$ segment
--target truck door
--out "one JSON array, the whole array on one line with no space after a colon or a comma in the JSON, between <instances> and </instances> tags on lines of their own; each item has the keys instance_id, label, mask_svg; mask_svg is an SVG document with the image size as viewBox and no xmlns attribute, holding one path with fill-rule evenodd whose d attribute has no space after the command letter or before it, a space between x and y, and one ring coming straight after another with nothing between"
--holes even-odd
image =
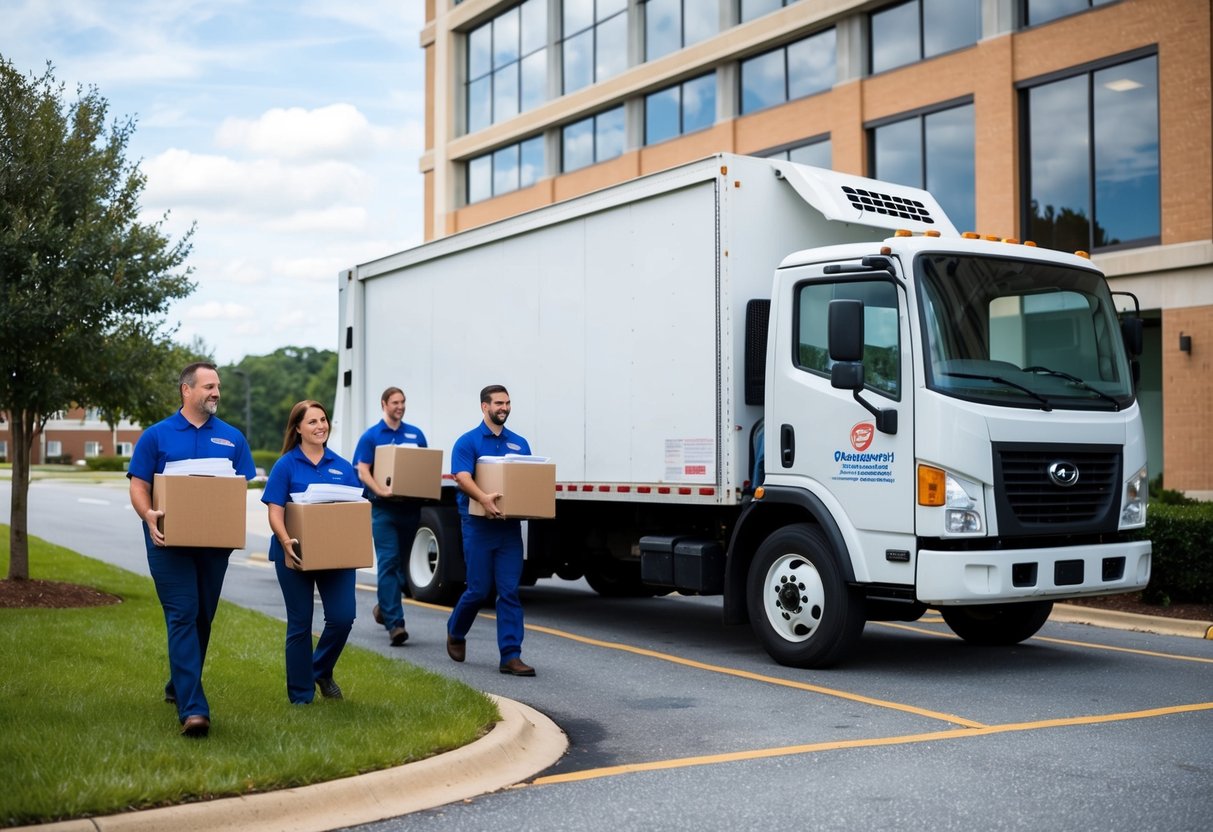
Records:
<instances>
[{"instance_id":1,"label":"truck door","mask_svg":"<svg viewBox=\"0 0 1213 832\"><path fill-rule=\"evenodd\" d=\"M912 338L905 289L891 272L859 268L856 260L843 263L801 266L784 273L776 284L780 297L772 380L768 393L766 468L767 482L805 487L817 494L832 511L849 548L856 579L861 582L912 584L914 572L914 434ZM897 411L896 433L878 431L875 417L856 400L852 391L832 387L828 335L829 304L839 298L863 302L863 398L878 409Z\"/></svg>"}]
</instances>

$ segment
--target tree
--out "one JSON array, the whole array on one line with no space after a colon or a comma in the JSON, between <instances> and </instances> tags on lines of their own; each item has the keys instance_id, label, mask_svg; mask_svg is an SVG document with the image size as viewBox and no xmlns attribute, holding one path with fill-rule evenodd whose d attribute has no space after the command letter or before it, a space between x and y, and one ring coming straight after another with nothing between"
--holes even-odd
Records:
<instances>
[{"instance_id":1,"label":"tree","mask_svg":"<svg viewBox=\"0 0 1213 832\"><path fill-rule=\"evenodd\" d=\"M172 342L162 320L169 303L192 292L188 269L180 268L188 256L193 228L174 244L162 231L163 220L153 224L138 222L139 201L146 179L124 156L135 123L129 118L106 126L108 103L95 88L78 88L74 102L66 99L63 85L55 82L51 64L41 76L24 76L0 55L0 410L8 413L13 443L9 579L29 578L27 519L29 467L34 437L53 413L75 405L99 408L112 419L123 413L144 419L162 404L165 369L183 350Z\"/></svg>"},{"instance_id":2,"label":"tree","mask_svg":"<svg viewBox=\"0 0 1213 832\"><path fill-rule=\"evenodd\" d=\"M277 451L281 448L284 428L292 406L302 399L315 399L331 410L336 388L336 352L310 347L287 346L263 356L245 356L239 363L218 368L223 386L225 420L244 426L245 382L233 370L244 372L251 390L251 430L245 425L246 436L252 449Z\"/></svg>"}]
</instances>

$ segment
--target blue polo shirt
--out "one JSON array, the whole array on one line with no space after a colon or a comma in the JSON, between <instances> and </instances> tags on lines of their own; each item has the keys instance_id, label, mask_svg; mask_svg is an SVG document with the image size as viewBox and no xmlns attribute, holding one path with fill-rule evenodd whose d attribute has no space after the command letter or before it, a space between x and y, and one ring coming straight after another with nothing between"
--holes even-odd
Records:
<instances>
[{"instance_id":1,"label":"blue polo shirt","mask_svg":"<svg viewBox=\"0 0 1213 832\"><path fill-rule=\"evenodd\" d=\"M345 485L361 488L362 484L351 464L326 447L319 464L313 464L304 453L301 445L297 445L275 463L267 479L261 500L264 504L284 506L291 500L290 494L305 491L312 483ZM276 535L272 535L268 555L271 562L283 560L284 551Z\"/></svg>"},{"instance_id":2,"label":"blue polo shirt","mask_svg":"<svg viewBox=\"0 0 1213 832\"><path fill-rule=\"evenodd\" d=\"M416 426L402 422L398 428L392 431L382 419L361 435L353 455L353 464L366 463L373 474L376 448L381 445L412 445L424 448L428 446L424 433ZM373 501L378 497L367 489L364 494Z\"/></svg>"},{"instance_id":3,"label":"blue polo shirt","mask_svg":"<svg viewBox=\"0 0 1213 832\"><path fill-rule=\"evenodd\" d=\"M237 474L251 480L257 473L247 441L240 431L213 415L200 427L193 426L178 410L175 414L147 428L137 442L128 467L128 478L135 477L152 484L155 473L163 473L166 462L200 458L230 458Z\"/></svg>"},{"instance_id":4,"label":"blue polo shirt","mask_svg":"<svg viewBox=\"0 0 1213 832\"><path fill-rule=\"evenodd\" d=\"M474 476L476 460L483 456L504 456L508 454L531 455L530 446L525 439L503 426L500 435L494 434L482 419L479 425L461 436L455 443L451 453L452 462L451 473L466 472ZM469 497L460 488L456 496L459 513L464 516L468 515Z\"/></svg>"}]
</instances>

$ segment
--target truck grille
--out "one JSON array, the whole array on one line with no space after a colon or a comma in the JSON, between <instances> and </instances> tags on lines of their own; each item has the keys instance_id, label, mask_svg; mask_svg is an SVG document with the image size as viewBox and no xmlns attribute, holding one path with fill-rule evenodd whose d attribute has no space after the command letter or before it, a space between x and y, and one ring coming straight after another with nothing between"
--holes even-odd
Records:
<instances>
[{"instance_id":1,"label":"truck grille","mask_svg":"<svg viewBox=\"0 0 1213 832\"><path fill-rule=\"evenodd\" d=\"M1090 446L995 443L993 450L998 513L1000 534L1078 533L1116 530L1121 478L1121 450L1115 446ZM1067 466L1078 470L1077 481L1068 486L1064 485ZM1050 476L1051 466L1056 476Z\"/></svg>"}]
</instances>

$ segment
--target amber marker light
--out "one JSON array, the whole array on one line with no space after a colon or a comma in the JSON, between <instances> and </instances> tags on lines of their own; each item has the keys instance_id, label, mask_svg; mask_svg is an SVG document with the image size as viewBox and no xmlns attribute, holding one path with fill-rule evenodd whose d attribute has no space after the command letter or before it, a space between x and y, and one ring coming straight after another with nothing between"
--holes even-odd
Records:
<instances>
[{"instance_id":1,"label":"amber marker light","mask_svg":"<svg viewBox=\"0 0 1213 832\"><path fill-rule=\"evenodd\" d=\"M755 489L753 497L756 500L761 500L765 495L765 488L762 486L760 486Z\"/></svg>"},{"instance_id":2,"label":"amber marker light","mask_svg":"<svg viewBox=\"0 0 1213 832\"><path fill-rule=\"evenodd\" d=\"M912 236L912 232L907 229L896 229L893 237L908 237Z\"/></svg>"},{"instance_id":3,"label":"amber marker light","mask_svg":"<svg viewBox=\"0 0 1213 832\"><path fill-rule=\"evenodd\" d=\"M968 239L980 239L980 235L978 233L971 231L966 231L961 234L961 238Z\"/></svg>"},{"instance_id":4,"label":"amber marker light","mask_svg":"<svg viewBox=\"0 0 1213 832\"><path fill-rule=\"evenodd\" d=\"M946 476L944 470L925 465L919 465L917 471L918 504L924 506L944 506L946 499Z\"/></svg>"},{"instance_id":5,"label":"amber marker light","mask_svg":"<svg viewBox=\"0 0 1213 832\"><path fill-rule=\"evenodd\" d=\"M941 233L936 229L930 229L924 232L924 236L931 237L940 237Z\"/></svg>"},{"instance_id":6,"label":"amber marker light","mask_svg":"<svg viewBox=\"0 0 1213 832\"><path fill-rule=\"evenodd\" d=\"M1073 253L1077 256L1084 259L1090 259L1090 256L1088 252L1083 250L1078 250Z\"/></svg>"}]
</instances>

